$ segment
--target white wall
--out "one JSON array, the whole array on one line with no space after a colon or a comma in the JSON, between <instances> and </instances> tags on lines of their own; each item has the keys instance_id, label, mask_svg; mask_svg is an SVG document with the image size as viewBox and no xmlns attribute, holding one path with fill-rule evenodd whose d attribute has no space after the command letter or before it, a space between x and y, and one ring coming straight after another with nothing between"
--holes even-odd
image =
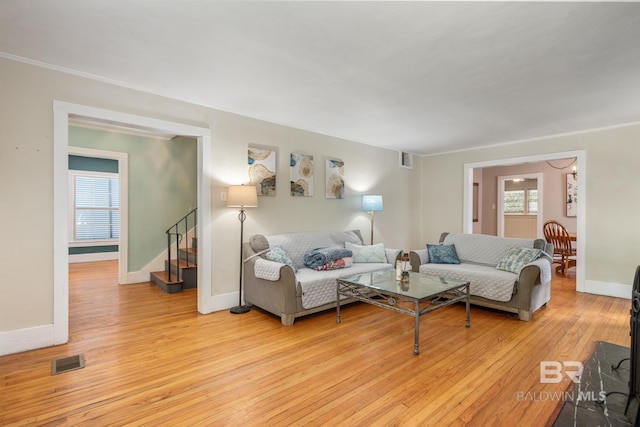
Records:
<instances>
[{"instance_id":1,"label":"white wall","mask_svg":"<svg viewBox=\"0 0 640 427\"><path fill-rule=\"evenodd\" d=\"M369 235L369 217L360 208L361 194L373 192L383 194L385 210L376 215L375 240L391 247L410 249L419 241L419 210L415 208L416 195L420 193L420 166L415 164L413 170L399 169L397 152L290 128L136 91L0 58L0 80L3 84L3 94L0 98L0 188L4 208L0 210L0 224L12 224L3 231L5 240L17 243L0 249L0 347L7 344L2 340L10 334L13 339L28 335L33 328L51 324L54 318L53 295L53 101L56 100L212 129L212 148L211 152L212 214L211 232L213 261L211 269L213 295L227 295L237 292L239 229L236 210L227 208L220 195L228 185L244 182L247 178L247 144L270 145L278 149L277 197L260 197L260 207L248 210L244 234L321 230L361 229L364 236ZM288 191L289 179L288 156L291 151L313 154L316 161L316 195L311 198L292 198ZM339 158L345 161L346 188L344 200L324 199L324 157Z\"/></svg>"}]
</instances>

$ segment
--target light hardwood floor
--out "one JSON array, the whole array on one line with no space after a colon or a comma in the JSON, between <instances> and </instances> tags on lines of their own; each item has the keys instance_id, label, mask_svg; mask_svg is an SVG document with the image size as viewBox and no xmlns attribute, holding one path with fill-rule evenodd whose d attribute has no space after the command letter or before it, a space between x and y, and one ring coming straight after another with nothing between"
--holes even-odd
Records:
<instances>
[{"instance_id":1,"label":"light hardwood floor","mask_svg":"<svg viewBox=\"0 0 640 427\"><path fill-rule=\"evenodd\" d=\"M128 425L211 426L360 425L437 425L538 426L551 424L560 408L559 400L523 398L527 392L562 391L571 385L567 378L558 384L540 384L539 361L585 361L598 340L629 346L629 300L575 293L575 279L553 276L551 304L535 314L531 322L522 322L516 317L471 306L471 329L464 328L464 305L455 305L426 315L421 321L421 355L413 356L413 320L407 316L360 303L342 308L342 324L336 324L334 310L300 319L291 327L282 327L278 318L257 310L238 316L225 311L204 315L197 314L195 289L168 296L149 283L117 286L117 265L113 262L75 264L70 267L70 342L64 345L0 357L0 425L77 425L100 426ZM84 353L86 368L50 376L51 360Z\"/></svg>"}]
</instances>

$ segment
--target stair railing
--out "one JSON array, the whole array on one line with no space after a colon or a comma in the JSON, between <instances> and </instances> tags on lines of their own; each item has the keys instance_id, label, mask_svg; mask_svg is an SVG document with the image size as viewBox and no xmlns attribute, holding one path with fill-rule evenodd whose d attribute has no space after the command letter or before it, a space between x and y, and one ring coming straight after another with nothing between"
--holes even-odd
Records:
<instances>
[{"instance_id":1,"label":"stair railing","mask_svg":"<svg viewBox=\"0 0 640 427\"><path fill-rule=\"evenodd\" d=\"M165 269L168 274L168 278L169 282L172 282L171 260L172 260L172 236L175 236L176 264L176 280L180 280L179 256L180 244L184 236L188 236L189 230L189 224L190 218L194 229L194 235L197 235L197 208L195 208L166 230L167 238L167 263ZM189 239L187 239L185 244L186 262L187 268L190 264L190 246ZM184 230L184 235L181 231L182 226Z\"/></svg>"}]
</instances>

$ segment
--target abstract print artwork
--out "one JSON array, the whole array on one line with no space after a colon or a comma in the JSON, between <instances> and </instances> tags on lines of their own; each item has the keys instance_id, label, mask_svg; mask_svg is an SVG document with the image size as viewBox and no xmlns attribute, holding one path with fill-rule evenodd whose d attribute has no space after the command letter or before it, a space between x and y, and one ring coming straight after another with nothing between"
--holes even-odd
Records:
<instances>
[{"instance_id":1,"label":"abstract print artwork","mask_svg":"<svg viewBox=\"0 0 640 427\"><path fill-rule=\"evenodd\" d=\"M344 195L344 162L341 160L326 160L326 198L333 199L343 199Z\"/></svg>"},{"instance_id":2,"label":"abstract print artwork","mask_svg":"<svg viewBox=\"0 0 640 427\"><path fill-rule=\"evenodd\" d=\"M248 148L248 171L249 181L256 186L258 195L269 196L276 196L276 151L250 146Z\"/></svg>"},{"instance_id":3,"label":"abstract print artwork","mask_svg":"<svg viewBox=\"0 0 640 427\"><path fill-rule=\"evenodd\" d=\"M313 156L304 154L291 153L290 156L291 182L291 196L314 196L314 167Z\"/></svg>"},{"instance_id":4,"label":"abstract print artwork","mask_svg":"<svg viewBox=\"0 0 640 427\"><path fill-rule=\"evenodd\" d=\"M566 217L577 217L577 177L571 173L567 173L566 176Z\"/></svg>"}]
</instances>

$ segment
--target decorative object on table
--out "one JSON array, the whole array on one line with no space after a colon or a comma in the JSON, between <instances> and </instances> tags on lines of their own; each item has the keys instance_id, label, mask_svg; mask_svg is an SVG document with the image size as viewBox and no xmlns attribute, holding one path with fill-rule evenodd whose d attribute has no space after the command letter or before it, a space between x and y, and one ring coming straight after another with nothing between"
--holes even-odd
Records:
<instances>
[{"instance_id":1,"label":"decorative object on table","mask_svg":"<svg viewBox=\"0 0 640 427\"><path fill-rule=\"evenodd\" d=\"M399 281L402 279L402 272L403 274L402 267L402 262L399 260L397 260L396 263L396 280Z\"/></svg>"},{"instance_id":2,"label":"decorative object on table","mask_svg":"<svg viewBox=\"0 0 640 427\"><path fill-rule=\"evenodd\" d=\"M411 270L411 266L410 259L409 255L407 253L403 253L403 254L400 260L402 273L401 274L401 281L404 283L408 283L410 279L409 271ZM407 285L406 289L403 286L403 290L409 290Z\"/></svg>"},{"instance_id":3,"label":"decorative object on table","mask_svg":"<svg viewBox=\"0 0 640 427\"><path fill-rule=\"evenodd\" d=\"M573 172L566 174L566 217L577 217L577 174L575 166Z\"/></svg>"},{"instance_id":4,"label":"decorative object on table","mask_svg":"<svg viewBox=\"0 0 640 427\"><path fill-rule=\"evenodd\" d=\"M249 180L257 189L258 195L265 196L276 196L276 164L277 152L274 150L262 148L255 146L248 146L248 172Z\"/></svg>"},{"instance_id":5,"label":"decorative object on table","mask_svg":"<svg viewBox=\"0 0 640 427\"><path fill-rule=\"evenodd\" d=\"M258 207L257 190L254 185L237 185L228 187L227 207L240 207L238 218L241 224L240 233L240 261L239 284L239 306L231 307L230 312L234 314L240 314L248 312L250 309L248 306L242 305L243 263L243 225L246 218L245 209L246 207Z\"/></svg>"},{"instance_id":6,"label":"decorative object on table","mask_svg":"<svg viewBox=\"0 0 640 427\"><path fill-rule=\"evenodd\" d=\"M336 160L328 159L326 162L326 182L325 197L331 199L344 199L344 190L345 186L344 181L344 162L341 160Z\"/></svg>"},{"instance_id":7,"label":"decorative object on table","mask_svg":"<svg viewBox=\"0 0 640 427\"><path fill-rule=\"evenodd\" d=\"M290 156L291 184L291 196L314 196L314 167L313 156L304 154L291 153Z\"/></svg>"},{"instance_id":8,"label":"decorative object on table","mask_svg":"<svg viewBox=\"0 0 640 427\"><path fill-rule=\"evenodd\" d=\"M371 244L373 244L374 222L374 212L378 212L383 210L383 200L381 195L363 195L362 204L362 210L369 212L371 223Z\"/></svg>"}]
</instances>

